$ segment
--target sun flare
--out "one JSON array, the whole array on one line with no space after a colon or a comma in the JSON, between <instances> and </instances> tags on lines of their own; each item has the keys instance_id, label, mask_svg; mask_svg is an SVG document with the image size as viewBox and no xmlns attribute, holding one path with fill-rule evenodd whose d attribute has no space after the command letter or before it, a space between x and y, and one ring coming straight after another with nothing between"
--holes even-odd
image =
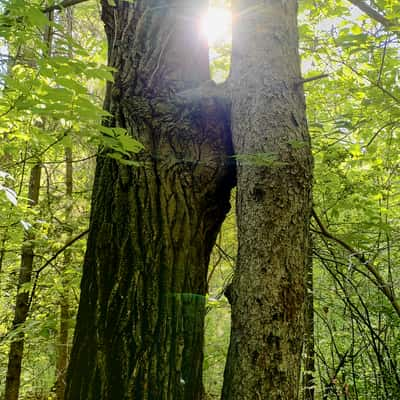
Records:
<instances>
[{"instance_id":1,"label":"sun flare","mask_svg":"<svg viewBox=\"0 0 400 400\"><path fill-rule=\"evenodd\" d=\"M219 8L209 7L207 14L204 15L201 21L201 32L208 40L209 46L214 46L218 44L222 44L230 42L231 38L232 18L232 13L227 9L223 8Z\"/></svg>"}]
</instances>

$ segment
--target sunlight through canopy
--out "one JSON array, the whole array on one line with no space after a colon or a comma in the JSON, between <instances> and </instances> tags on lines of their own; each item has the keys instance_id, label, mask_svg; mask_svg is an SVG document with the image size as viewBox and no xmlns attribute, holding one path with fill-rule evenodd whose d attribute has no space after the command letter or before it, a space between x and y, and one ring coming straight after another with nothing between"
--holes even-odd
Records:
<instances>
[{"instance_id":1,"label":"sunlight through canopy","mask_svg":"<svg viewBox=\"0 0 400 400\"><path fill-rule=\"evenodd\" d=\"M201 32L208 40L209 46L216 46L220 44L224 44L231 41L232 13L227 8L223 8L209 7L207 14L204 15L201 21Z\"/></svg>"}]
</instances>

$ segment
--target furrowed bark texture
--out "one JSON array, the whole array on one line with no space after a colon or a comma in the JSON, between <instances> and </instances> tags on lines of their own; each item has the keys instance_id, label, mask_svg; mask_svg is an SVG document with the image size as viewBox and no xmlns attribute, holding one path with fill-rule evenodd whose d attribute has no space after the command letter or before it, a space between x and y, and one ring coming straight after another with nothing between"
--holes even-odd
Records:
<instances>
[{"instance_id":1,"label":"furrowed bark texture","mask_svg":"<svg viewBox=\"0 0 400 400\"><path fill-rule=\"evenodd\" d=\"M259 400L298 399L299 383L304 323L305 271L308 256L309 222L311 203L312 158L306 121L305 106L300 74L296 17L298 3L293 0L237 0L234 12L237 17L233 38L232 83L232 132L235 152L238 157L237 219L238 223L238 260L232 284L227 294L232 306L232 328L222 396L223 400Z\"/></svg>"},{"instance_id":2,"label":"furrowed bark texture","mask_svg":"<svg viewBox=\"0 0 400 400\"><path fill-rule=\"evenodd\" d=\"M142 142L146 150L131 158L143 163L138 167L124 165L108 157L104 152L98 156L93 196L90 229L81 285L81 296L73 347L68 371L66 400L180 399L198 400L202 394L203 337L207 267L211 250L223 219L229 208L229 194L234 182L234 172L227 156L233 154L226 108L215 99L181 99L176 93L198 86L209 79L208 50L198 31L199 16L207 7L207 1L171 0L117 1L114 8L104 0L102 13L109 44L109 63L116 69L115 82L108 87L105 106L113 116L108 124L127 128L128 133Z\"/></svg>"}]
</instances>

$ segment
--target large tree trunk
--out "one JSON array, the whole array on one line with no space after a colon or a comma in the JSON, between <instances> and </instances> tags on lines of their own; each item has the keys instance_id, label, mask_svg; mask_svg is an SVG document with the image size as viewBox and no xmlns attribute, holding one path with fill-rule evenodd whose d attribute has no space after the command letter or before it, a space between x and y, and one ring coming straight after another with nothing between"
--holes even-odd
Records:
<instances>
[{"instance_id":1,"label":"large tree trunk","mask_svg":"<svg viewBox=\"0 0 400 400\"><path fill-rule=\"evenodd\" d=\"M234 175L227 156L232 152L229 126L225 108L213 99L201 100L176 97L176 93L199 85L209 79L208 50L198 33L198 18L207 6L206 0L139 0L135 2L117 1L115 8L103 0L103 14L109 45L109 64L116 68L115 82L108 87L105 106L112 115L108 125L122 127L145 145L145 151L133 158L142 162L142 166L134 167L117 162L102 152L97 159L89 237L83 270L81 297L73 346L67 379L66 400L174 399L196 400L201 398L202 386L203 333L207 267L211 250L223 219L229 208L229 194L234 181Z\"/></svg>"},{"instance_id":2,"label":"large tree trunk","mask_svg":"<svg viewBox=\"0 0 400 400\"><path fill-rule=\"evenodd\" d=\"M284 400L298 400L299 383L304 323L305 271L308 256L309 220L311 201L312 160L306 122L305 105L301 81L296 20L298 3L294 0L237 0L234 12L237 17L233 35L232 86L232 131L235 152L238 158L238 180L237 209L239 250L237 264L232 284L227 294L232 306L232 328L222 396L223 400Z\"/></svg>"}]
</instances>

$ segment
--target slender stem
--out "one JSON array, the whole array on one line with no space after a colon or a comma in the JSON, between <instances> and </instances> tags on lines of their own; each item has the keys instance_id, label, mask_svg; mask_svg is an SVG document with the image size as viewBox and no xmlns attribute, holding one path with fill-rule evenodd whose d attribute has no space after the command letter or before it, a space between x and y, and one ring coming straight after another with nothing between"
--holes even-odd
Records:
<instances>
[{"instance_id":1,"label":"slender stem","mask_svg":"<svg viewBox=\"0 0 400 400\"><path fill-rule=\"evenodd\" d=\"M312 215L317 224L320 229L320 234L333 241L337 243L350 252L351 256L358 260L361 264L365 266L368 271L372 274L375 279L378 289L382 292L392 305L396 313L400 318L400 305L396 298L393 290L381 275L374 265L366 259L364 255L359 252L348 243L330 233L324 225L316 213L314 209L312 211Z\"/></svg>"},{"instance_id":2,"label":"slender stem","mask_svg":"<svg viewBox=\"0 0 400 400\"><path fill-rule=\"evenodd\" d=\"M41 272L48 266L61 254L68 248L77 241L79 240L86 235L89 231L89 229L87 229L79 234L69 241L61 248L48 260L37 270L35 272L35 278L34 283L31 294L29 304L31 303L34 296L38 278Z\"/></svg>"}]
</instances>

